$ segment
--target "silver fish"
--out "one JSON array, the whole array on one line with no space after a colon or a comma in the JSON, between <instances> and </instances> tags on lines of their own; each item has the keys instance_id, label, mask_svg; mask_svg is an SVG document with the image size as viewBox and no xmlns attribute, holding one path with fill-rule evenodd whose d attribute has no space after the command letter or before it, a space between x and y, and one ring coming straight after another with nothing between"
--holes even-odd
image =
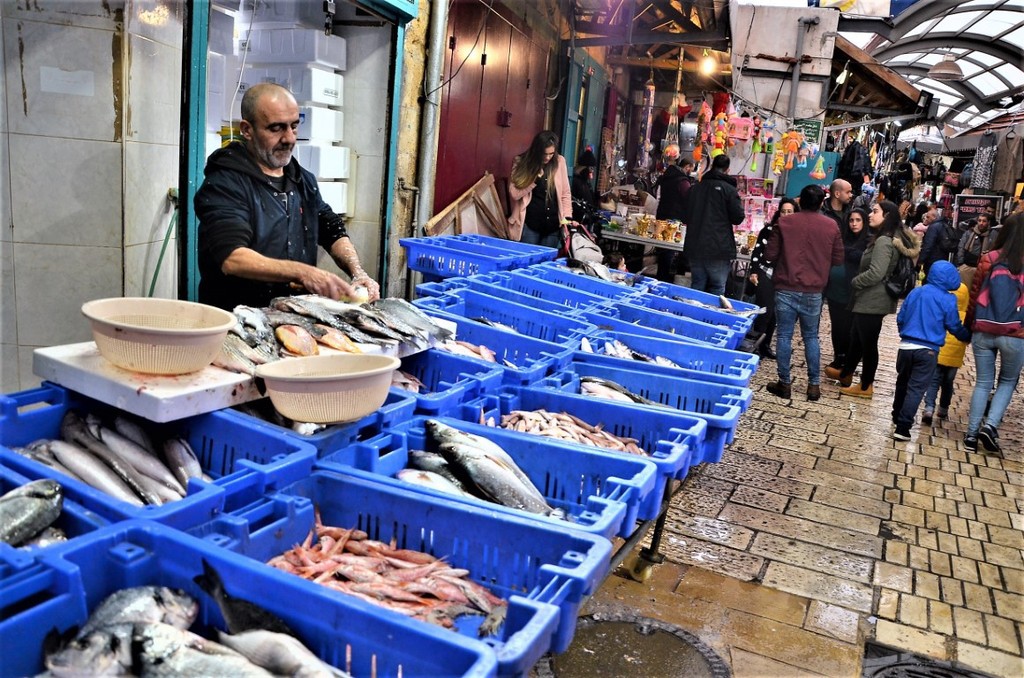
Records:
<instances>
[{"instance_id":1,"label":"silver fish","mask_svg":"<svg viewBox=\"0 0 1024 678\"><path fill-rule=\"evenodd\" d=\"M180 495L185 494L185 488L159 459L145 449L113 430L102 426L99 429L99 439L105 444L117 455L126 461L140 473L159 482Z\"/></svg>"},{"instance_id":2,"label":"silver fish","mask_svg":"<svg viewBox=\"0 0 1024 678\"><path fill-rule=\"evenodd\" d=\"M373 308L379 309L399 319L406 324L420 330L436 342L441 342L453 336L451 331L438 325L426 314L420 309L404 299L392 297L377 300L368 305Z\"/></svg>"},{"instance_id":3,"label":"silver fish","mask_svg":"<svg viewBox=\"0 0 1024 678\"><path fill-rule=\"evenodd\" d=\"M458 484L436 472L407 468L399 471L396 476L400 480L408 483L459 497L479 498L465 490Z\"/></svg>"},{"instance_id":4,"label":"silver fish","mask_svg":"<svg viewBox=\"0 0 1024 678\"><path fill-rule=\"evenodd\" d=\"M582 389L584 393L599 395L603 397L611 397L614 399L627 399L633 402L663 408L667 408L668 406L653 401L643 396L630 391L621 385L615 382L597 377L587 376L582 376L580 379ZM623 398L618 398L608 395L610 391L625 397Z\"/></svg>"},{"instance_id":5,"label":"silver fish","mask_svg":"<svg viewBox=\"0 0 1024 678\"><path fill-rule=\"evenodd\" d=\"M422 450L409 450L408 457L408 468L415 469L437 473L463 489L461 481L454 475L447 462L441 454Z\"/></svg>"},{"instance_id":6,"label":"silver fish","mask_svg":"<svg viewBox=\"0 0 1024 678\"><path fill-rule=\"evenodd\" d=\"M116 415L113 421L113 427L116 432L132 441L153 455L157 455L157 449L151 437L143 427L133 420L121 415Z\"/></svg>"},{"instance_id":7,"label":"silver fish","mask_svg":"<svg viewBox=\"0 0 1024 678\"><path fill-rule=\"evenodd\" d=\"M186 439L178 438L166 439L163 445L164 457L168 466L178 481L187 489L189 478L200 478L204 476L200 462Z\"/></svg>"},{"instance_id":8,"label":"silver fish","mask_svg":"<svg viewBox=\"0 0 1024 678\"><path fill-rule=\"evenodd\" d=\"M428 419L425 423L426 428L432 439L438 444L447 442L456 443L462 443L487 453L493 457L502 460L505 466L511 470L523 485L533 490L535 500L545 502L543 495L537 490L528 476L521 470L513 459L501 446L486 438L447 425L435 419Z\"/></svg>"},{"instance_id":9,"label":"silver fish","mask_svg":"<svg viewBox=\"0 0 1024 678\"><path fill-rule=\"evenodd\" d=\"M496 502L506 506L548 516L553 511L531 482L523 483L513 468L517 468L514 464L509 465L501 458L492 455L464 443L445 443L440 446L440 451L450 463L463 469L479 491Z\"/></svg>"},{"instance_id":10,"label":"silver fish","mask_svg":"<svg viewBox=\"0 0 1024 678\"><path fill-rule=\"evenodd\" d=\"M159 501L157 497L143 487L138 478L139 473L129 464L122 460L104 444L90 434L84 421L73 411L68 411L63 417L61 425L61 433L64 440L75 443L88 450L114 471L133 491L147 503L154 504Z\"/></svg>"},{"instance_id":11,"label":"silver fish","mask_svg":"<svg viewBox=\"0 0 1024 678\"><path fill-rule=\"evenodd\" d=\"M272 328L269 323L263 310L243 305L238 305L233 309L233 313L239 318L246 328L251 328L251 333L258 340L260 344L268 345L273 343L273 333Z\"/></svg>"},{"instance_id":12,"label":"silver fish","mask_svg":"<svg viewBox=\"0 0 1024 678\"><path fill-rule=\"evenodd\" d=\"M278 356L273 353L263 344L258 344L254 346L249 345L235 335L227 335L225 342L229 349L236 352L248 360L257 365L272 362L278 359Z\"/></svg>"},{"instance_id":13,"label":"silver fish","mask_svg":"<svg viewBox=\"0 0 1024 678\"><path fill-rule=\"evenodd\" d=\"M83 676L123 676L132 674L132 646L133 624L125 623L106 626L81 635L59 650L48 655L45 659L45 665L51 675L63 678L79 678Z\"/></svg>"},{"instance_id":14,"label":"silver fish","mask_svg":"<svg viewBox=\"0 0 1024 678\"><path fill-rule=\"evenodd\" d=\"M257 666L232 649L191 632L163 624L134 624L131 646L138 654L138 665L134 668L143 676L171 676L200 678L210 676L255 677L269 677L274 675Z\"/></svg>"},{"instance_id":15,"label":"silver fish","mask_svg":"<svg viewBox=\"0 0 1024 678\"><path fill-rule=\"evenodd\" d=\"M25 548L42 548L50 546L54 544L65 542L68 540L67 534L61 529L51 525L36 536L22 545Z\"/></svg>"},{"instance_id":16,"label":"silver fish","mask_svg":"<svg viewBox=\"0 0 1024 678\"><path fill-rule=\"evenodd\" d=\"M105 464L87 451L73 444L58 440L51 441L50 447L57 459L90 486L120 500L136 506L144 506L143 502L122 479Z\"/></svg>"},{"instance_id":17,"label":"silver fish","mask_svg":"<svg viewBox=\"0 0 1024 678\"><path fill-rule=\"evenodd\" d=\"M350 675L333 667L321 660L296 638L284 634L261 630L252 630L233 635L218 631L220 643L236 651L255 664L277 675L292 676L301 676L305 678L342 678Z\"/></svg>"},{"instance_id":18,"label":"silver fish","mask_svg":"<svg viewBox=\"0 0 1024 678\"><path fill-rule=\"evenodd\" d=\"M17 545L37 535L55 521L59 516L63 506L63 490L55 480L43 479L34 481L10 491L0 497L0 541L13 545Z\"/></svg>"},{"instance_id":19,"label":"silver fish","mask_svg":"<svg viewBox=\"0 0 1024 678\"><path fill-rule=\"evenodd\" d=\"M196 600L182 591L162 586L149 585L122 589L111 594L98 605L82 628L77 637L81 639L94 630L107 626L125 623L147 623L160 622L181 629L188 629L195 620L199 611L199 606Z\"/></svg>"},{"instance_id":20,"label":"silver fish","mask_svg":"<svg viewBox=\"0 0 1024 678\"><path fill-rule=\"evenodd\" d=\"M225 340L217 356L213 361L212 364L228 371L243 374L254 375L257 365L241 353L236 343Z\"/></svg>"},{"instance_id":21,"label":"silver fish","mask_svg":"<svg viewBox=\"0 0 1024 678\"><path fill-rule=\"evenodd\" d=\"M56 459L50 447L51 441L36 441L29 446L18 448L13 448L13 451L19 454L51 468L73 479L85 482L77 475Z\"/></svg>"}]
</instances>

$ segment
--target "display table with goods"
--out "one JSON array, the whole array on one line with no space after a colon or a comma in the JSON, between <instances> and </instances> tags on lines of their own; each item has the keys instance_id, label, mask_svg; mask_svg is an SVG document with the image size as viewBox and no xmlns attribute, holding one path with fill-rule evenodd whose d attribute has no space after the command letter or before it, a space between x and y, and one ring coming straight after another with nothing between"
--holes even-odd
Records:
<instances>
[{"instance_id":1,"label":"display table with goods","mask_svg":"<svg viewBox=\"0 0 1024 678\"><path fill-rule=\"evenodd\" d=\"M758 309L738 302L726 309L712 296L595 266L579 271L538 251L502 248L503 240L457 237L424 243L443 256L413 304L393 298L367 305L346 304L304 295L217 317L220 346L205 363L178 374L142 373L114 365L96 342L38 349L34 364L43 386L0 397L0 512L0 587L10 604L0 627L0 641L28 648L0 676L74 669L86 650L112 641L141 651L105 657L129 673L169 661L215 673L249 672L264 657L253 646L281 647L312 671L322 662L356 676L526 676L541 656L569 648L580 606L645 538L651 541L629 573L642 580L657 561L668 502L693 464L717 462L751 396L747 387L758 357L728 348ZM109 616L125 599L166 608L157 621ZM48 631L72 630L57 642L43 642ZM476 267L477 275L448 275Z\"/></svg>"}]
</instances>

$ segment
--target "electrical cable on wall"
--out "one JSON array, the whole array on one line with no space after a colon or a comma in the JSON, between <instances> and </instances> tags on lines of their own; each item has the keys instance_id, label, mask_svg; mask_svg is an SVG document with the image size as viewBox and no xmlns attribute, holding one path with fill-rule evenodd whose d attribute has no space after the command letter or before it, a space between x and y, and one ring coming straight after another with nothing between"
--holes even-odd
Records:
<instances>
[{"instance_id":1,"label":"electrical cable on wall","mask_svg":"<svg viewBox=\"0 0 1024 678\"><path fill-rule=\"evenodd\" d=\"M250 16L249 24L246 33L245 46L237 80L230 104L229 111L229 116L232 115L234 104L237 98L240 89L248 54L250 50L250 44L252 29L259 4L258 0L254 0L253 5L253 10ZM234 134L235 128L232 120L229 120L229 142L234 141Z\"/></svg>"}]
</instances>

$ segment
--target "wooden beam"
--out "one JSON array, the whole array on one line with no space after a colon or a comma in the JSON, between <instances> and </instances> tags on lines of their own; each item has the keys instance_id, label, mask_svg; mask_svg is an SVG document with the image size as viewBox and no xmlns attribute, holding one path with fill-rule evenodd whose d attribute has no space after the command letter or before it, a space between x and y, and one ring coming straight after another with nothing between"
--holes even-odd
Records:
<instances>
[{"instance_id":1,"label":"wooden beam","mask_svg":"<svg viewBox=\"0 0 1024 678\"><path fill-rule=\"evenodd\" d=\"M630 45L641 45L661 43L682 43L718 49L724 49L728 44L728 39L723 31L704 31L696 33L674 33L654 31L634 31L629 41L625 36L612 36L592 38L579 38L575 40L576 47L590 47Z\"/></svg>"},{"instance_id":2,"label":"wooden beam","mask_svg":"<svg viewBox=\"0 0 1024 678\"><path fill-rule=\"evenodd\" d=\"M680 66L677 59L648 59L644 57L636 57L609 55L606 59L608 65L614 66L618 65L625 66L649 68L674 71L678 70ZM700 73L699 64L692 61L684 61L682 65L683 72L690 73ZM723 63L717 67L717 73L728 75L732 73L731 64Z\"/></svg>"},{"instance_id":3,"label":"wooden beam","mask_svg":"<svg viewBox=\"0 0 1024 678\"><path fill-rule=\"evenodd\" d=\"M893 89L912 101L916 102L920 96L920 90L912 86L896 73L876 60L872 56L841 36L836 34L835 41L835 48L851 59L850 69L866 71L884 85Z\"/></svg>"}]
</instances>

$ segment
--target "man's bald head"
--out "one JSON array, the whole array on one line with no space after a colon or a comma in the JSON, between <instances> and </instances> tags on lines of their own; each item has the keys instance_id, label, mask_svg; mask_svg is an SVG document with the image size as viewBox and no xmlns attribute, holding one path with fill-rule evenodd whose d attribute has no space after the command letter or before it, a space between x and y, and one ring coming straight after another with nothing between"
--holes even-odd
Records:
<instances>
[{"instance_id":1,"label":"man's bald head","mask_svg":"<svg viewBox=\"0 0 1024 678\"><path fill-rule=\"evenodd\" d=\"M842 179L836 179L831 183L829 191L830 198L833 202L834 208L837 201L842 207L849 204L853 197L853 191L851 183Z\"/></svg>"},{"instance_id":2,"label":"man's bald head","mask_svg":"<svg viewBox=\"0 0 1024 678\"><path fill-rule=\"evenodd\" d=\"M255 124L257 112L264 102L286 101L290 103L295 103L293 95L284 87L273 83L259 83L247 89L242 99L241 106L241 119Z\"/></svg>"}]
</instances>

